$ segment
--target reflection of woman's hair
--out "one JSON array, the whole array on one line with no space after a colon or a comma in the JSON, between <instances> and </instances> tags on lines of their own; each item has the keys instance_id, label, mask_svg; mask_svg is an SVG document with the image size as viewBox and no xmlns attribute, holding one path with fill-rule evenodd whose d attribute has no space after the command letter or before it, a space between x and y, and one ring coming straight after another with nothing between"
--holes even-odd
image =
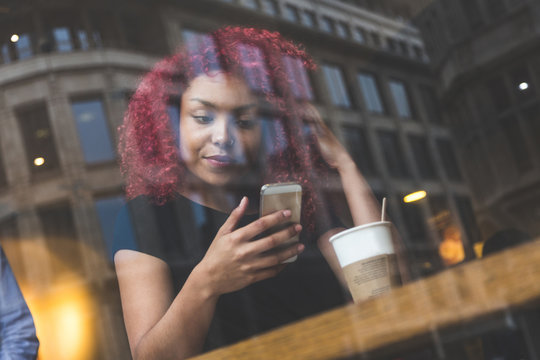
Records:
<instances>
[{"instance_id":1,"label":"reflection of woman's hair","mask_svg":"<svg viewBox=\"0 0 540 360\"><path fill-rule=\"evenodd\" d=\"M287 144L277 148L263 168L263 179L265 183L274 182L295 181L302 184L304 191L303 215L311 218L315 208L315 197L310 179L313 166L313 155L307 148L301 122L290 119L298 119L299 108L292 92L293 87L297 96L299 86L310 86L291 82L295 81L287 72L283 60L285 56L292 58L304 69L312 70L316 67L310 57L296 45L284 39L279 33L250 28L226 27L205 36L199 36L199 41L192 43L188 42L182 51L159 62L142 80L130 102L122 124L119 128L119 150L122 170L127 179L127 194L129 199L144 193L158 203L164 203L174 195L178 188L183 186L183 175L186 170L178 154L177 137L171 127L167 109L172 94L184 91L194 78L202 74L212 75L219 71L241 76L252 89L262 94L277 112L273 126L271 141L276 144ZM322 164L319 157L314 163Z\"/></svg>"}]
</instances>

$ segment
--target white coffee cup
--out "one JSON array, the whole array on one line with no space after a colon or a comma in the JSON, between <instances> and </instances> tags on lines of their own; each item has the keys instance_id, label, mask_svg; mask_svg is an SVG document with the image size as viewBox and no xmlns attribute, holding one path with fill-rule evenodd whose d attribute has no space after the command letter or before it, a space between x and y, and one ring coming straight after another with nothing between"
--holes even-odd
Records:
<instances>
[{"instance_id":1,"label":"white coffee cup","mask_svg":"<svg viewBox=\"0 0 540 360\"><path fill-rule=\"evenodd\" d=\"M345 276L350 291L355 302L357 302L381 295L400 285L400 278L392 238L392 223L385 221L379 221L358 226L339 233L330 238L336 254Z\"/></svg>"}]
</instances>

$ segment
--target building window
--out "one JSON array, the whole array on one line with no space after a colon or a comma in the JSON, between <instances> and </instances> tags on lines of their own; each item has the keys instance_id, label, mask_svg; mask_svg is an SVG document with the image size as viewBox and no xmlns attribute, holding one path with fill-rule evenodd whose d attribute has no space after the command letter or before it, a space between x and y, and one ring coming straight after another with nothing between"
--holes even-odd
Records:
<instances>
[{"instance_id":1,"label":"building window","mask_svg":"<svg viewBox=\"0 0 540 360\"><path fill-rule=\"evenodd\" d=\"M320 25L320 29L325 32L328 33L333 33L334 31L334 22L331 18L324 16L321 18Z\"/></svg>"},{"instance_id":2,"label":"building window","mask_svg":"<svg viewBox=\"0 0 540 360\"><path fill-rule=\"evenodd\" d=\"M371 32L370 35L373 46L377 47L381 47L381 42L382 44L381 38L379 34L375 32Z\"/></svg>"},{"instance_id":3,"label":"building window","mask_svg":"<svg viewBox=\"0 0 540 360\"><path fill-rule=\"evenodd\" d=\"M416 135L409 135L409 141L415 158L418 171L421 178L426 179L432 180L437 178L437 175L433 159L426 138L422 136Z\"/></svg>"},{"instance_id":4,"label":"building window","mask_svg":"<svg viewBox=\"0 0 540 360\"><path fill-rule=\"evenodd\" d=\"M115 154L112 143L107 120L104 109L102 100L98 99L88 99L90 100L76 101L72 102L71 106L85 160L86 164L92 164L110 161L115 159Z\"/></svg>"},{"instance_id":5,"label":"building window","mask_svg":"<svg viewBox=\"0 0 540 360\"><path fill-rule=\"evenodd\" d=\"M16 53L19 60L21 60L29 58L33 56L33 53L31 39L29 34L24 34L20 35L18 40L15 44Z\"/></svg>"},{"instance_id":6,"label":"building window","mask_svg":"<svg viewBox=\"0 0 540 360\"><path fill-rule=\"evenodd\" d=\"M255 91L268 92L272 88L262 50L256 46L244 44L238 44L238 49L241 56L241 60L246 79L250 87Z\"/></svg>"},{"instance_id":7,"label":"building window","mask_svg":"<svg viewBox=\"0 0 540 360\"><path fill-rule=\"evenodd\" d=\"M407 89L404 83L400 81L394 80L389 83L391 92L394 102L398 116L404 118L412 118L412 112L411 108L408 94Z\"/></svg>"},{"instance_id":8,"label":"building window","mask_svg":"<svg viewBox=\"0 0 540 360\"><path fill-rule=\"evenodd\" d=\"M291 89L295 97L299 99L309 100L313 100L313 95L308 75L306 70L301 59L288 56L284 56L283 60L287 74L287 75L290 80Z\"/></svg>"},{"instance_id":9,"label":"building window","mask_svg":"<svg viewBox=\"0 0 540 360\"><path fill-rule=\"evenodd\" d=\"M187 50L191 54L204 54L206 61L202 61L198 60L192 62L190 65L194 67L194 71L198 73L204 73L205 71L202 67L202 63L206 62L217 68L210 70L220 70L216 64L218 64L215 43L212 37L205 33L192 30L188 29L183 29L182 34L183 40ZM208 51L204 51L204 49L215 49Z\"/></svg>"},{"instance_id":10,"label":"building window","mask_svg":"<svg viewBox=\"0 0 540 360\"><path fill-rule=\"evenodd\" d=\"M499 112L503 112L509 108L511 104L510 99L504 80L501 76L493 78L487 82L486 86L491 97L493 107Z\"/></svg>"},{"instance_id":11,"label":"building window","mask_svg":"<svg viewBox=\"0 0 540 360\"><path fill-rule=\"evenodd\" d=\"M172 102L167 105L167 111L169 118L170 125L171 131L173 134L177 148L179 148L179 122L180 115L179 106L180 100L176 98L175 102Z\"/></svg>"},{"instance_id":12,"label":"building window","mask_svg":"<svg viewBox=\"0 0 540 360\"><path fill-rule=\"evenodd\" d=\"M500 119L500 123L503 133L506 138L517 168L520 173L524 173L532 168L532 161L526 144L524 140L525 138L521 130L517 117L513 116L506 116Z\"/></svg>"},{"instance_id":13,"label":"building window","mask_svg":"<svg viewBox=\"0 0 540 360\"><path fill-rule=\"evenodd\" d=\"M343 107L350 108L351 104L342 71L339 67L332 65L323 65L322 69L330 95L332 103L337 106L341 106Z\"/></svg>"},{"instance_id":14,"label":"building window","mask_svg":"<svg viewBox=\"0 0 540 360\"><path fill-rule=\"evenodd\" d=\"M312 28L314 28L316 25L316 17L314 13L310 11L303 11L301 14L301 23L306 26Z\"/></svg>"},{"instance_id":15,"label":"building window","mask_svg":"<svg viewBox=\"0 0 540 360\"><path fill-rule=\"evenodd\" d=\"M284 15L285 19L292 22L297 23L299 22L299 14L298 9L294 6L286 4L284 8Z\"/></svg>"},{"instance_id":16,"label":"building window","mask_svg":"<svg viewBox=\"0 0 540 360\"><path fill-rule=\"evenodd\" d=\"M263 12L269 15L273 16L277 16L278 14L278 8L277 4L275 0L261 0L261 4Z\"/></svg>"},{"instance_id":17,"label":"building window","mask_svg":"<svg viewBox=\"0 0 540 360\"><path fill-rule=\"evenodd\" d=\"M437 139L436 144L440 156L442 161L443 167L447 177L449 180L460 181L462 180L462 176L455 154L454 149L450 140L446 139Z\"/></svg>"},{"instance_id":18,"label":"building window","mask_svg":"<svg viewBox=\"0 0 540 360\"><path fill-rule=\"evenodd\" d=\"M30 168L33 175L35 175L54 170L59 169L59 160L54 138L50 125L47 108L45 104L40 104L21 109L16 112L26 151L27 163Z\"/></svg>"},{"instance_id":19,"label":"building window","mask_svg":"<svg viewBox=\"0 0 540 360\"><path fill-rule=\"evenodd\" d=\"M72 210L70 205L66 203L63 203L45 207L38 208L37 212L45 238L46 245L49 251L62 261L53 263L63 266L61 268L54 268L55 272L65 271L64 266L67 266L69 269L81 272L85 270L82 268L83 260L81 253L80 244L78 240Z\"/></svg>"},{"instance_id":20,"label":"building window","mask_svg":"<svg viewBox=\"0 0 540 360\"><path fill-rule=\"evenodd\" d=\"M421 207L419 203L405 203L401 200L400 204L401 212L407 235L407 247L417 256L421 253L428 251L432 251L427 240L426 231L426 224L423 216Z\"/></svg>"},{"instance_id":21,"label":"building window","mask_svg":"<svg viewBox=\"0 0 540 360\"><path fill-rule=\"evenodd\" d=\"M440 104L436 94L436 90L430 86L424 85L420 85L419 89L428 121L434 123L440 123L441 121Z\"/></svg>"},{"instance_id":22,"label":"building window","mask_svg":"<svg viewBox=\"0 0 540 360\"><path fill-rule=\"evenodd\" d=\"M53 36L55 43L57 51L62 52L69 52L73 50L73 45L69 28L65 27L61 27L53 29Z\"/></svg>"},{"instance_id":23,"label":"building window","mask_svg":"<svg viewBox=\"0 0 540 360\"><path fill-rule=\"evenodd\" d=\"M100 198L95 201L95 208L97 213L102 235L110 260L113 260L115 248L114 243L114 229L117 216L121 209L125 205L125 200L123 196L114 196L112 197L108 197ZM133 227L131 226L124 230L133 233ZM130 236L123 237L129 239L136 239L133 234ZM126 244L121 244L127 248L132 248ZM131 244L135 249L135 243Z\"/></svg>"},{"instance_id":24,"label":"building window","mask_svg":"<svg viewBox=\"0 0 540 360\"><path fill-rule=\"evenodd\" d=\"M413 53L415 58L419 59L423 59L423 52L421 47L416 45L413 45L412 47Z\"/></svg>"},{"instance_id":25,"label":"building window","mask_svg":"<svg viewBox=\"0 0 540 360\"><path fill-rule=\"evenodd\" d=\"M385 159L388 172L392 177L401 178L408 178L410 175L408 166L403 155L404 154L403 149L395 132L386 130L380 130L378 134L380 145Z\"/></svg>"},{"instance_id":26,"label":"building window","mask_svg":"<svg viewBox=\"0 0 540 360\"><path fill-rule=\"evenodd\" d=\"M349 36L349 29L347 24L342 22L337 22L336 25L336 33L339 37L344 38L348 38Z\"/></svg>"},{"instance_id":27,"label":"building window","mask_svg":"<svg viewBox=\"0 0 540 360\"><path fill-rule=\"evenodd\" d=\"M376 175L376 170L371 152L364 129L351 126L344 126L343 132L345 143L353 159L364 176L372 176Z\"/></svg>"},{"instance_id":28,"label":"building window","mask_svg":"<svg viewBox=\"0 0 540 360\"><path fill-rule=\"evenodd\" d=\"M397 53L397 43L395 39L389 37L389 38L386 39L387 47L388 50L393 53Z\"/></svg>"},{"instance_id":29,"label":"building window","mask_svg":"<svg viewBox=\"0 0 540 360\"><path fill-rule=\"evenodd\" d=\"M257 10L258 8L258 4L256 0L243 0L242 4L246 7L251 9L253 10Z\"/></svg>"},{"instance_id":30,"label":"building window","mask_svg":"<svg viewBox=\"0 0 540 360\"><path fill-rule=\"evenodd\" d=\"M460 219L470 244L478 242L481 240L480 232L477 224L474 210L471 202L469 198L465 196L458 196L460 195L454 197Z\"/></svg>"},{"instance_id":31,"label":"building window","mask_svg":"<svg viewBox=\"0 0 540 360\"><path fill-rule=\"evenodd\" d=\"M400 40L399 42L398 40L398 51L403 55L408 55L409 52L408 49L407 43L404 41Z\"/></svg>"},{"instance_id":32,"label":"building window","mask_svg":"<svg viewBox=\"0 0 540 360\"><path fill-rule=\"evenodd\" d=\"M354 28L353 29L352 34L353 40L359 43L365 43L365 32L362 28L356 27Z\"/></svg>"},{"instance_id":33,"label":"building window","mask_svg":"<svg viewBox=\"0 0 540 360\"><path fill-rule=\"evenodd\" d=\"M82 50L86 50L90 47L88 38L87 34L85 30L78 30L77 33L77 37L79 44L79 48Z\"/></svg>"},{"instance_id":34,"label":"building window","mask_svg":"<svg viewBox=\"0 0 540 360\"><path fill-rule=\"evenodd\" d=\"M358 73L358 80L361 90L362 94L367 110L373 113L379 114L383 114L385 111L378 87L377 82L374 76L370 74L364 73Z\"/></svg>"},{"instance_id":35,"label":"building window","mask_svg":"<svg viewBox=\"0 0 540 360\"><path fill-rule=\"evenodd\" d=\"M10 54L9 45L7 44L3 44L0 49L1 51L2 58L2 62L5 64L7 64L11 62L11 58Z\"/></svg>"}]
</instances>

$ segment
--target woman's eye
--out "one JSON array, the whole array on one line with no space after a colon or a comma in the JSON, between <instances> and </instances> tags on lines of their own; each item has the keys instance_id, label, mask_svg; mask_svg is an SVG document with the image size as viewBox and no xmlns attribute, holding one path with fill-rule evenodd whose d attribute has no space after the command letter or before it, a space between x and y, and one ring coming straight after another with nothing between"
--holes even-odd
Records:
<instances>
[{"instance_id":1,"label":"woman's eye","mask_svg":"<svg viewBox=\"0 0 540 360\"><path fill-rule=\"evenodd\" d=\"M205 115L192 115L192 116L196 121L198 123L203 124L207 124L211 122L212 122L213 118L211 116Z\"/></svg>"},{"instance_id":2,"label":"woman's eye","mask_svg":"<svg viewBox=\"0 0 540 360\"><path fill-rule=\"evenodd\" d=\"M249 129L253 128L256 124L256 120L251 117L246 117L239 117L236 121L237 126L240 128L245 129Z\"/></svg>"}]
</instances>

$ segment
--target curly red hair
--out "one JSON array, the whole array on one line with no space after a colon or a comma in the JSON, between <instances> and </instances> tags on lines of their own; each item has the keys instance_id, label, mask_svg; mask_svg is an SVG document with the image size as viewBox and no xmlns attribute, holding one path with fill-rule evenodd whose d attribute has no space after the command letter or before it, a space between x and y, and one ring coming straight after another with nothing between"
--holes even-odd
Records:
<instances>
[{"instance_id":1,"label":"curly red hair","mask_svg":"<svg viewBox=\"0 0 540 360\"><path fill-rule=\"evenodd\" d=\"M264 183L295 181L303 186L303 222L311 225L317 196L313 190L313 163L318 168L322 162L317 152L309 151L313 144L306 144L302 122L293 119L299 119L301 106L293 94L292 85L299 86L288 74L283 64L284 55L300 60L304 69L314 70L316 66L307 53L300 47L285 39L278 33L260 29L236 27L226 27L210 33L198 46L187 46L180 52L157 63L150 72L145 75L130 102L122 124L119 128L119 151L121 158L121 169L127 180L126 190L128 198L146 194L157 203L161 204L173 197L183 184L183 175L187 171L179 156L177 139L171 127L167 107L172 97L187 88L192 80L200 75L212 73L216 70L242 76L250 86L263 95L276 109L275 124L273 133L275 143L287 144L270 156L262 170ZM305 94L312 89L303 89Z\"/></svg>"}]
</instances>

